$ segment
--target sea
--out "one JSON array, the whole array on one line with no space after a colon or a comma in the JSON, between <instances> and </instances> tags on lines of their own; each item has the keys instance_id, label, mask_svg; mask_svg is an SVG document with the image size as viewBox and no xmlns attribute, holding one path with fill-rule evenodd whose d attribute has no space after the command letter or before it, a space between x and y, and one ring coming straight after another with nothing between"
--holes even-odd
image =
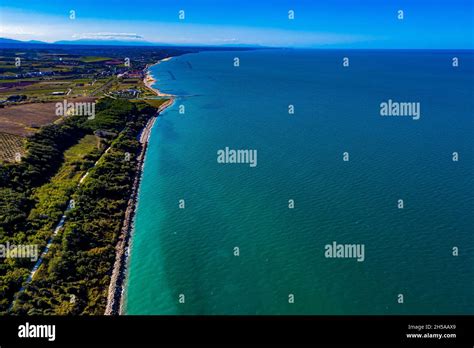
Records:
<instances>
[{"instance_id":1,"label":"sea","mask_svg":"<svg viewBox=\"0 0 474 348\"><path fill-rule=\"evenodd\" d=\"M176 96L175 103L160 116L153 128L143 172L125 290L125 315L243 315L474 314L474 56L472 50L338 50L259 49L252 50L207 51L179 56L150 68L159 90Z\"/></svg>"}]
</instances>

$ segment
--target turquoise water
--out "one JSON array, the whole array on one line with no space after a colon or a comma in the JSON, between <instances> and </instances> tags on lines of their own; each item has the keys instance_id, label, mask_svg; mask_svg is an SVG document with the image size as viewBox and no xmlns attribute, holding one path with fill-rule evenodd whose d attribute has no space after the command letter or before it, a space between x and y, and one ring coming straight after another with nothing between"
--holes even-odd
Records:
<instances>
[{"instance_id":1,"label":"turquoise water","mask_svg":"<svg viewBox=\"0 0 474 348\"><path fill-rule=\"evenodd\" d=\"M152 72L161 91L179 95L176 103L155 123L145 164L132 247L126 298L126 314L421 314L474 313L474 114L474 65L472 51L338 51L258 50L241 52L204 52L177 57L153 67ZM408 117L381 117L379 104L388 100L421 103L421 116L418 121ZM258 161L255 169L246 164L221 164L217 162L217 151L226 147L233 149L257 149ZM334 242L364 244L365 260L325 258L325 245ZM451 67L452 56L460 57L459 68ZM342 68L342 59L350 57L350 68ZM288 115L288 104L294 104L296 114ZM240 57L240 67L233 67L233 57ZM452 162L452 152L459 152L459 162ZM404 199L404 209L397 209L397 199ZM295 200L295 209L288 209L288 199ZM459 256L452 256L453 246L459 247ZM404 304L397 303L398 294L404 294ZM343 152L348 152L351 160L343 162ZM179 199L185 199L185 209L179 209ZM185 294L185 304L179 303L179 294ZM179 105L185 105L185 114L179 114ZM240 256L234 256L234 247L240 248ZM288 303L289 293L294 295L294 303Z\"/></svg>"}]
</instances>

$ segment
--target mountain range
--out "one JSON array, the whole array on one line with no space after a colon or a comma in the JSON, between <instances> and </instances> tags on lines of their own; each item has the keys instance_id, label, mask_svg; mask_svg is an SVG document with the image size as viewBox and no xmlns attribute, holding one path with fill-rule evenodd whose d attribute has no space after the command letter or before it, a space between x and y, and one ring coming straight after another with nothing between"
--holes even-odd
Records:
<instances>
[{"instance_id":1,"label":"mountain range","mask_svg":"<svg viewBox=\"0 0 474 348\"><path fill-rule=\"evenodd\" d=\"M103 39L99 40L89 39L67 40L56 41L51 43L35 40L24 41L7 38L0 38L0 45L17 45L22 44L55 45L53 44L62 45L84 45L117 46L177 46L172 44L166 43L159 43L140 40L127 41L125 40L105 40ZM226 44L224 45L219 45L219 47L243 47L241 48L249 47L262 47L258 45L236 44Z\"/></svg>"}]
</instances>

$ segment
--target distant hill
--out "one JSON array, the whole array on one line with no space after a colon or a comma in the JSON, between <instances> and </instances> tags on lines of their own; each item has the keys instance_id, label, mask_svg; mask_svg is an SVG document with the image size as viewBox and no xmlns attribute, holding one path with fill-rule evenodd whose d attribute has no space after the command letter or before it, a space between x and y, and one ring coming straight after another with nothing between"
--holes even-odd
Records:
<instances>
[{"instance_id":1,"label":"distant hill","mask_svg":"<svg viewBox=\"0 0 474 348\"><path fill-rule=\"evenodd\" d=\"M126 41L118 40L98 40L90 39L68 40L62 40L51 43L44 42L36 40L24 41L6 38L0 38L0 46L7 47L18 47L26 45L37 45L36 48L44 48L53 45L62 45L89 46L87 45L96 46L143 46L172 47L180 46L167 43L160 43L141 40ZM235 43L229 43L217 46L204 44L186 45L189 47L216 47L232 49L242 49L261 48L265 48L264 46Z\"/></svg>"},{"instance_id":2,"label":"distant hill","mask_svg":"<svg viewBox=\"0 0 474 348\"><path fill-rule=\"evenodd\" d=\"M37 40L30 40L25 42L28 42L26 43L39 44L47 44L47 42L45 42Z\"/></svg>"},{"instance_id":3,"label":"distant hill","mask_svg":"<svg viewBox=\"0 0 474 348\"><path fill-rule=\"evenodd\" d=\"M12 39L4 38L0 38L0 43L24 43L21 41Z\"/></svg>"},{"instance_id":4,"label":"distant hill","mask_svg":"<svg viewBox=\"0 0 474 348\"><path fill-rule=\"evenodd\" d=\"M27 43L34 44L46 44L46 42L44 42L36 40L22 41L13 39L5 38L0 38L0 43L9 43L16 44L14 43L21 44Z\"/></svg>"},{"instance_id":5,"label":"distant hill","mask_svg":"<svg viewBox=\"0 0 474 348\"><path fill-rule=\"evenodd\" d=\"M63 40L54 42L54 44L75 45L96 45L107 46L111 45L120 46L163 46L163 44L153 43L145 41L132 41L110 40L102 40L82 39L77 40Z\"/></svg>"},{"instance_id":6,"label":"distant hill","mask_svg":"<svg viewBox=\"0 0 474 348\"><path fill-rule=\"evenodd\" d=\"M108 40L95 40L89 39L69 40L65 40L57 41L53 43L49 43L36 40L24 41L6 38L0 38L0 44L15 44L13 45L22 44L36 44L49 45L53 44L64 45L89 45L112 46L173 46L169 44L154 43L141 40L141 41L134 40L134 41Z\"/></svg>"},{"instance_id":7,"label":"distant hill","mask_svg":"<svg viewBox=\"0 0 474 348\"><path fill-rule=\"evenodd\" d=\"M238 48L266 48L268 47L257 44L252 44L238 43L234 43L232 44L223 44L218 46L221 47Z\"/></svg>"}]
</instances>

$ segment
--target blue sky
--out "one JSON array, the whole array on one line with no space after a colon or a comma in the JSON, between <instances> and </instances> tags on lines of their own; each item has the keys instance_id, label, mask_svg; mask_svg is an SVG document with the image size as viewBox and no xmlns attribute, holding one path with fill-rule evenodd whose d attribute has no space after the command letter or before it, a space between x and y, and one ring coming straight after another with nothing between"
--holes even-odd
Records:
<instances>
[{"instance_id":1,"label":"blue sky","mask_svg":"<svg viewBox=\"0 0 474 348\"><path fill-rule=\"evenodd\" d=\"M233 1L229 0L70 0L66 1L52 0L0 0L0 36L24 40L38 40L47 41L87 39L120 39L171 44L200 45L252 44L289 47L374 48L474 48L474 0L250 0ZM288 10L295 10L295 20L288 20ZM397 10L404 10L404 20L397 19ZM185 20L180 20L178 16L180 10L185 10ZM69 17L71 10L75 11L76 18L72 21Z\"/></svg>"}]
</instances>

